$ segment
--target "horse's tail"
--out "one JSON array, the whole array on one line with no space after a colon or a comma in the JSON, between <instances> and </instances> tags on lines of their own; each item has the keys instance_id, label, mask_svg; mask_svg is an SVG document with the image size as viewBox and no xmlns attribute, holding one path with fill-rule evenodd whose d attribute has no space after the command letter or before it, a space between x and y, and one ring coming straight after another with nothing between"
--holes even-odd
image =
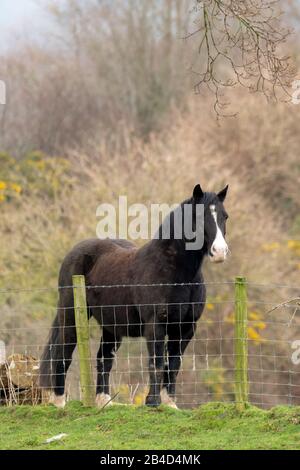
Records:
<instances>
[{"instance_id":1,"label":"horse's tail","mask_svg":"<svg viewBox=\"0 0 300 470\"><path fill-rule=\"evenodd\" d=\"M58 386L62 381L62 377L66 372L71 362L72 353L77 342L76 335L74 309L73 291L70 287L72 284L72 274L79 274L86 275L89 271L93 263L93 257L88 254L92 253L96 250L99 239L85 241L79 244L70 251L65 258L62 264L59 275L59 299L57 313L52 325L49 335L48 340L41 357L40 364L39 382L41 387L46 389L58 391Z\"/></svg>"},{"instance_id":2,"label":"horse's tail","mask_svg":"<svg viewBox=\"0 0 300 470\"><path fill-rule=\"evenodd\" d=\"M54 379L56 372L56 366L58 361L60 357L60 349L62 345L61 334L61 329L59 319L59 310L54 320L49 334L48 341L44 349L43 353L41 357L40 366L39 382L41 387L49 390L54 387Z\"/></svg>"}]
</instances>

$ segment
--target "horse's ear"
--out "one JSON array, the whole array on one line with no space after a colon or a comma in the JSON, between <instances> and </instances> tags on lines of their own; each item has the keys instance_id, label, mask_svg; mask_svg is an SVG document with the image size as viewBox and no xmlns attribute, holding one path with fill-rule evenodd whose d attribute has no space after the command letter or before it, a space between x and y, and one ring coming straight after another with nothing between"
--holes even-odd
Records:
<instances>
[{"instance_id":1,"label":"horse's ear","mask_svg":"<svg viewBox=\"0 0 300 470\"><path fill-rule=\"evenodd\" d=\"M221 202L224 202L225 199L227 194L228 189L228 185L226 185L226 187L217 194L218 198Z\"/></svg>"},{"instance_id":2,"label":"horse's ear","mask_svg":"<svg viewBox=\"0 0 300 470\"><path fill-rule=\"evenodd\" d=\"M201 188L200 184L197 184L194 189L193 192L193 198L197 199L202 198L203 194L204 194Z\"/></svg>"}]
</instances>

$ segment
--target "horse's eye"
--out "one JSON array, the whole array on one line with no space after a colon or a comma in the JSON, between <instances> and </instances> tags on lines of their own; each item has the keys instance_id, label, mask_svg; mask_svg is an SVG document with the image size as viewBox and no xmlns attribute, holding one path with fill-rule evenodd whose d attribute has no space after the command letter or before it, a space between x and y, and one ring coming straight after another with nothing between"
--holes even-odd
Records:
<instances>
[{"instance_id":1,"label":"horse's eye","mask_svg":"<svg viewBox=\"0 0 300 470\"><path fill-rule=\"evenodd\" d=\"M228 214L224 214L225 221L226 220L229 218Z\"/></svg>"}]
</instances>

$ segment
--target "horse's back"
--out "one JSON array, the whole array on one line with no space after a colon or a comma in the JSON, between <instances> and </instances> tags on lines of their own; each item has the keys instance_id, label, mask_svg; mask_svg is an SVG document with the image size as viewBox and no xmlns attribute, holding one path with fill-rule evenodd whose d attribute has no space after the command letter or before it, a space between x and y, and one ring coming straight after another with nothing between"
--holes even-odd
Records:
<instances>
[{"instance_id":1,"label":"horse's back","mask_svg":"<svg viewBox=\"0 0 300 470\"><path fill-rule=\"evenodd\" d=\"M131 250L135 248L134 244L126 240L112 240L108 239L102 240L96 238L94 239L88 239L80 242L71 249L65 257L62 263L59 276L59 286L68 286L72 285L72 275L82 275L89 276L90 273L101 258L109 256L114 257L116 251L122 250L123 251Z\"/></svg>"}]
</instances>

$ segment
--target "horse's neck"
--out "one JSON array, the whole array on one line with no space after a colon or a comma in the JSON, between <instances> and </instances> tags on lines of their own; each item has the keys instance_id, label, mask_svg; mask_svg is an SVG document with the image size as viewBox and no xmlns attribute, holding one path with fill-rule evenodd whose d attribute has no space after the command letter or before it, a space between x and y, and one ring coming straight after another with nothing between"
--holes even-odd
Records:
<instances>
[{"instance_id":1,"label":"horse's neck","mask_svg":"<svg viewBox=\"0 0 300 470\"><path fill-rule=\"evenodd\" d=\"M148 244L149 251L158 254L156 257L157 263L163 271L177 282L191 282L196 278L197 274L201 275L200 271L205 254L205 250L204 246L201 250L187 250L187 241L176 237L176 223L182 219L182 210L178 214L176 209L166 217L158 230L157 236ZM169 233L169 239L164 238L164 233ZM182 225L180 234L184 234L184 228ZM180 218L176 218L176 213ZM182 204L178 209L182 208Z\"/></svg>"},{"instance_id":2,"label":"horse's neck","mask_svg":"<svg viewBox=\"0 0 300 470\"><path fill-rule=\"evenodd\" d=\"M192 282L200 272L204 257L204 250L193 251L195 250L185 250L185 242L182 240L166 240L154 239L143 247L147 253L148 259L152 259L155 264L158 271L160 270L164 273L165 281L176 282Z\"/></svg>"},{"instance_id":3,"label":"horse's neck","mask_svg":"<svg viewBox=\"0 0 300 470\"><path fill-rule=\"evenodd\" d=\"M186 250L186 242L181 240L175 240L170 243L175 245L176 255L175 255L177 270L177 277L181 278L181 282L190 282L195 279L195 278L201 269L204 258L204 252L201 250Z\"/></svg>"}]
</instances>

